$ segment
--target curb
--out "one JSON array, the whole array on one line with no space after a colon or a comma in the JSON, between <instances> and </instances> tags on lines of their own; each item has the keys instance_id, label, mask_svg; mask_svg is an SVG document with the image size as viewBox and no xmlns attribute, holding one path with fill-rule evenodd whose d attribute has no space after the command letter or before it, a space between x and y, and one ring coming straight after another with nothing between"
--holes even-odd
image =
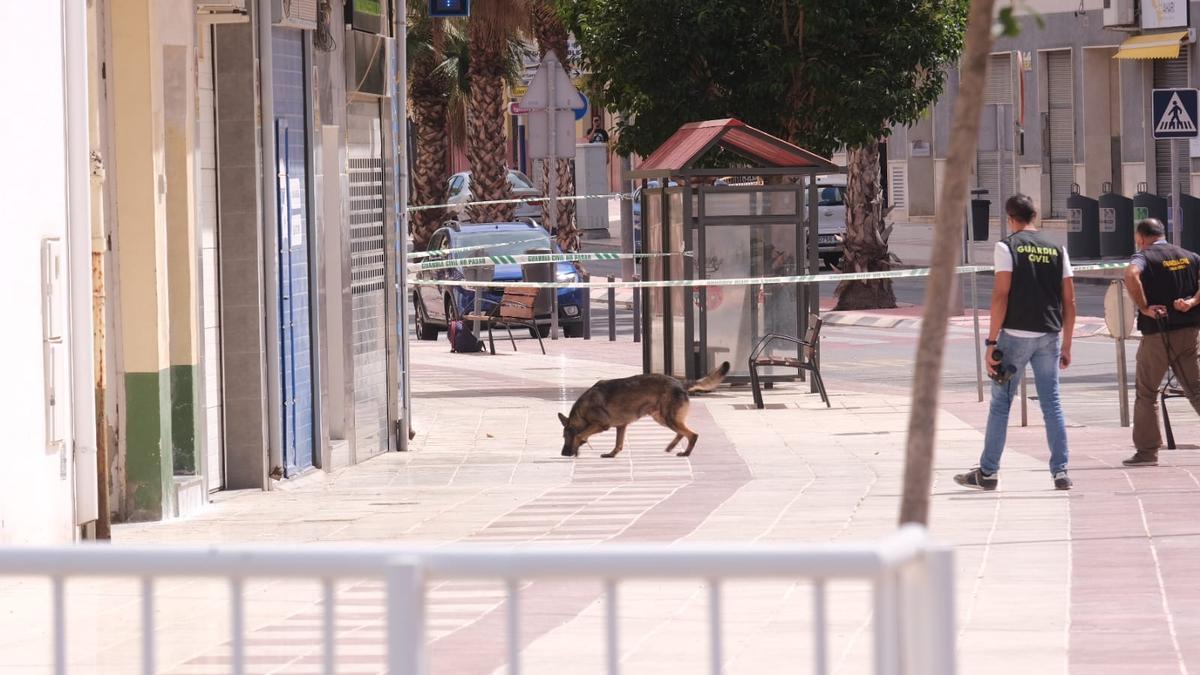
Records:
<instances>
[{"instance_id":1,"label":"curb","mask_svg":"<svg viewBox=\"0 0 1200 675\"><path fill-rule=\"evenodd\" d=\"M826 325L847 327L852 326L887 329L908 328L919 328L922 322L922 318L877 314L862 312L840 312L830 311L821 313L821 318ZM1076 325L1073 335L1074 338L1102 337L1112 337L1103 319L1096 317L1081 317L1089 320ZM950 328L970 328L972 323L970 317L951 317Z\"/></svg>"}]
</instances>

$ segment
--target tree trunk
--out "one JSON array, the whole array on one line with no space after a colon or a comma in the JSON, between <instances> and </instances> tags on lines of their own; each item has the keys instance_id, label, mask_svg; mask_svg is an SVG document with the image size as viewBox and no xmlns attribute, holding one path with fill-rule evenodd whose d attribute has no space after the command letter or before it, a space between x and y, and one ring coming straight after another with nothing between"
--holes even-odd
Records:
<instances>
[{"instance_id":1,"label":"tree trunk","mask_svg":"<svg viewBox=\"0 0 1200 675\"><path fill-rule=\"evenodd\" d=\"M890 233L883 220L880 172L880 158L878 144L872 143L865 146L850 149L848 155L848 173L845 199L846 209L846 231L844 239L844 259L842 265L842 272L870 272L890 270L895 259L888 250L888 237ZM891 279L860 281L842 281L835 291L838 300L835 311L894 308L896 304Z\"/></svg>"},{"instance_id":2,"label":"tree trunk","mask_svg":"<svg viewBox=\"0 0 1200 675\"><path fill-rule=\"evenodd\" d=\"M442 56L442 26L440 21L431 21L431 50L413 61L409 80L415 138L412 204L416 206L427 206L442 203L445 197L449 147L447 129L449 94L447 81L435 71ZM434 209L413 212L409 221L415 250L425 250L429 239L445 218L445 209Z\"/></svg>"},{"instance_id":3,"label":"tree trunk","mask_svg":"<svg viewBox=\"0 0 1200 675\"><path fill-rule=\"evenodd\" d=\"M539 49L539 56L543 59L548 52L553 51L564 66L569 68L568 39L568 32L555 11L554 3L549 0L541 0L534 3L530 10L533 27ZM575 201L560 200L554 204L545 203L544 211L555 208L555 221L557 228L557 242L564 251L578 251L579 239L575 216ZM557 193L560 197L575 195L575 185L572 159L558 159L557 164ZM548 185L550 164L543 162L542 185Z\"/></svg>"},{"instance_id":4,"label":"tree trunk","mask_svg":"<svg viewBox=\"0 0 1200 675\"><path fill-rule=\"evenodd\" d=\"M482 19L472 16L468 29L471 51L469 74L471 96L468 102L468 142L467 153L471 168L471 188L473 201L511 199L511 189L507 177L506 151L504 77L504 41L491 34L487 27L481 25ZM511 222L515 206L510 204L478 204L467 207L473 222Z\"/></svg>"},{"instance_id":5,"label":"tree trunk","mask_svg":"<svg viewBox=\"0 0 1200 675\"><path fill-rule=\"evenodd\" d=\"M911 408L908 429L903 489L899 520L901 524L910 523L928 524L934 447L945 342L949 312L949 298L954 280L954 267L962 249L962 216L965 206L970 166L974 159L980 123L987 57L991 47L992 12L994 0L971 0L958 95L955 102L943 192L937 209L931 270L926 289L924 312L914 371Z\"/></svg>"}]
</instances>

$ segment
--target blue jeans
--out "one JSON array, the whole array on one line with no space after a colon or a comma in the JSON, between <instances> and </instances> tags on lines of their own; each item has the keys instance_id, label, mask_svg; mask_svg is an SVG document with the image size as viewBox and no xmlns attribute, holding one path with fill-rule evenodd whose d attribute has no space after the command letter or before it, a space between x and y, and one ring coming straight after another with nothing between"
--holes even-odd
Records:
<instances>
[{"instance_id":1,"label":"blue jeans","mask_svg":"<svg viewBox=\"0 0 1200 675\"><path fill-rule=\"evenodd\" d=\"M1031 365L1045 425L1046 435L1051 454L1049 466L1052 474L1066 470L1068 462L1068 450L1065 423L1059 392L1059 363L1062 337L1057 333L1034 338L1014 337L1002 331L999 336L997 349L1003 352L1002 364L1016 366L1016 372L1005 386L992 382L990 406L983 453L980 460L980 468L987 474L997 473L1005 444L1010 410L1013 399L1018 395L1020 376L1027 364Z\"/></svg>"}]
</instances>

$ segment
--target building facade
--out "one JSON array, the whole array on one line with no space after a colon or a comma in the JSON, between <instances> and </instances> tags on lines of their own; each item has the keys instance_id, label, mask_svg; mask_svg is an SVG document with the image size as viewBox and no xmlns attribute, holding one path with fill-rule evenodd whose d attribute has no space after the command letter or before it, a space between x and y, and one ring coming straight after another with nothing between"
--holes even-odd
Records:
<instances>
[{"instance_id":1,"label":"building facade","mask_svg":"<svg viewBox=\"0 0 1200 675\"><path fill-rule=\"evenodd\" d=\"M103 533L108 520L166 519L200 508L217 489L263 489L314 470L328 470L406 446L400 335L396 144L393 138L394 51L389 3L289 2L279 0L66 0L55 3L8 3L0 12L6 37L0 71L4 91L37 92L9 110L0 169L11 216L23 223L3 254L11 288L29 291L4 295L8 316L21 319L6 332L2 359L19 387L4 387L6 428L21 441L4 449L10 467L0 478L0 543L67 541Z\"/></svg>"},{"instance_id":2,"label":"building facade","mask_svg":"<svg viewBox=\"0 0 1200 675\"><path fill-rule=\"evenodd\" d=\"M1151 90L1170 87L1196 87L1200 74L1194 26L1198 3L1172 3L1175 13L1160 11L1164 3L1128 0L1034 0L1027 5L1041 14L1042 26L1030 15L1020 17L1021 33L1016 37L997 40L989 59L983 115L972 186L987 190L995 218L1001 201L1016 190L1033 196L1047 221L1066 219L1066 201L1076 185L1080 193L1095 198L1109 189L1129 197L1142 189L1165 197L1171 193L1171 143L1152 139ZM931 219L940 194L949 140L953 103L958 87L958 72L951 71L944 95L916 125L895 129L887 145L888 196L895 220ZM1198 188L1200 147L1175 141L1180 158L1178 183L1185 194Z\"/></svg>"}]
</instances>

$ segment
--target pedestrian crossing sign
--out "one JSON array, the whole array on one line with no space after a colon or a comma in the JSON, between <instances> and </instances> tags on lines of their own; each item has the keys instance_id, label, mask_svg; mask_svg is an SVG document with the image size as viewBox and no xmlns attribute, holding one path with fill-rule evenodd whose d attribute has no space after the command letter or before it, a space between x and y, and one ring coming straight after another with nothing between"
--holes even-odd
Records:
<instances>
[{"instance_id":1,"label":"pedestrian crossing sign","mask_svg":"<svg viewBox=\"0 0 1200 675\"><path fill-rule=\"evenodd\" d=\"M1153 94L1153 135L1154 139L1193 138L1198 137L1197 116L1198 95L1196 89L1154 89Z\"/></svg>"}]
</instances>

